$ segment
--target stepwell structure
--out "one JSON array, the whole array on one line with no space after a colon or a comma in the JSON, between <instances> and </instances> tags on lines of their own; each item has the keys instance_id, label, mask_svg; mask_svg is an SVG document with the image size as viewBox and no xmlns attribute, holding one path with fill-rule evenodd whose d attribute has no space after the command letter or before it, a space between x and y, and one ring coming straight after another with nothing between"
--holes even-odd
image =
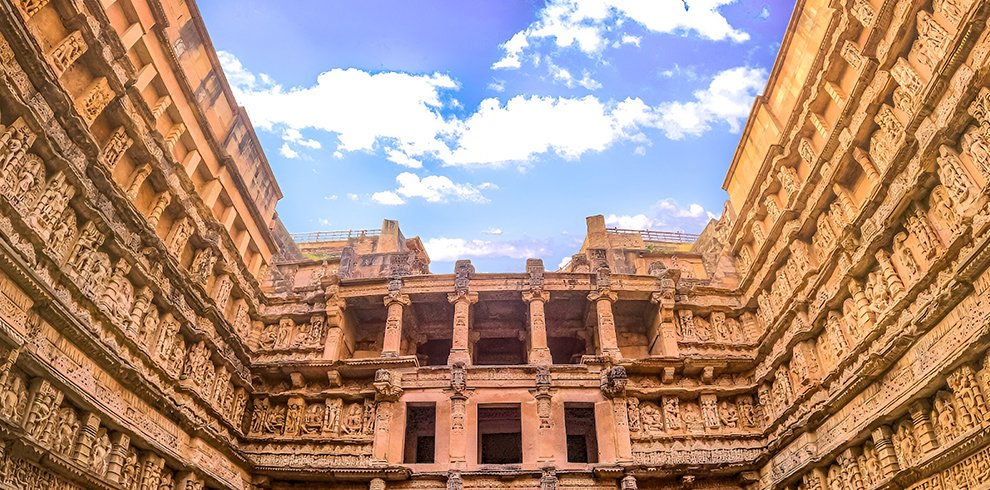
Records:
<instances>
[{"instance_id":1,"label":"stepwell structure","mask_svg":"<svg viewBox=\"0 0 990 490\"><path fill-rule=\"evenodd\" d=\"M990 462L990 296L990 205L990 37L987 2L959 0L799 0L765 92L755 103L724 184L729 196L723 215L699 236L606 228L602 217L589 217L585 244L560 271L529 259L520 273L481 274L467 261L435 274L422 244L388 220L375 230L289 235L273 211L281 195L248 119L233 98L193 0L7 0L0 10L0 488L169 490L218 489L669 489L833 490L986 488Z\"/></svg>"}]
</instances>

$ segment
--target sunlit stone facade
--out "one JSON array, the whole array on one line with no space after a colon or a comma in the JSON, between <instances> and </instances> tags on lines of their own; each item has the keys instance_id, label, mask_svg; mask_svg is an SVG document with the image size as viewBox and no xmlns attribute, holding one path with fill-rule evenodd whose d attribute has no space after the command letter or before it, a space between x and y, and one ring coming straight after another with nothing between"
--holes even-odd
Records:
<instances>
[{"instance_id":1,"label":"sunlit stone facade","mask_svg":"<svg viewBox=\"0 0 990 490\"><path fill-rule=\"evenodd\" d=\"M477 273L468 260L433 274L423 244L386 219L380 229L289 235L273 212L281 195L246 114L236 104L192 0L11 0L0 3L0 488L168 490L221 489L669 489L825 490L986 488L990 463L990 246L990 30L985 29L990 4L973 0L799 1L764 95L756 101L724 185L729 197L724 214L698 235L607 228L601 216L588 217L585 244L561 270L549 271L535 258L513 273Z\"/></svg>"}]
</instances>

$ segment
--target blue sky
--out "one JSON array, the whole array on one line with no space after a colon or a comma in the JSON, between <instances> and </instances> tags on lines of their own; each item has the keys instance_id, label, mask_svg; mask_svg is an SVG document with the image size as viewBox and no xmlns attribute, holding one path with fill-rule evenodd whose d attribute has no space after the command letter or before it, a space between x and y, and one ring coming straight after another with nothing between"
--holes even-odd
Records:
<instances>
[{"instance_id":1,"label":"blue sky","mask_svg":"<svg viewBox=\"0 0 990 490\"><path fill-rule=\"evenodd\" d=\"M612 226L699 232L710 217L719 214L726 196L720 187L755 96L762 92L793 7L791 2L738 0L382 0L240 0L236 2L201 0L199 5L239 103L247 108L285 196L277 210L290 232L377 228L383 218L398 219L406 236L421 236L433 260L433 272L450 272L455 258L471 258L479 271L522 271L526 257L541 257L551 271L578 249L585 234L584 217L602 213Z\"/></svg>"}]
</instances>

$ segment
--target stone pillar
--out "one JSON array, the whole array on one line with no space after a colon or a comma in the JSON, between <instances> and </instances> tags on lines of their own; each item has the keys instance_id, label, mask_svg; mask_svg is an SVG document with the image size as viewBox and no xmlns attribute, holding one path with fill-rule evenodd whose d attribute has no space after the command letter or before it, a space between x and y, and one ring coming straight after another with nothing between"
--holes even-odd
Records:
<instances>
[{"instance_id":1,"label":"stone pillar","mask_svg":"<svg viewBox=\"0 0 990 490\"><path fill-rule=\"evenodd\" d=\"M375 414L375 427L373 447L373 458L376 462L387 463L398 462L396 461L389 461L390 457L389 453L391 434L391 425L395 403L400 399L403 393L398 375L384 369L376 371L374 384L376 405Z\"/></svg>"},{"instance_id":2,"label":"stone pillar","mask_svg":"<svg viewBox=\"0 0 990 490\"><path fill-rule=\"evenodd\" d=\"M465 291L461 291L448 294L448 299L454 306L454 310L452 340L452 345L448 361L448 365L453 365L459 362L467 365L471 365L471 356L469 350L469 338L470 306L478 301L478 294Z\"/></svg>"},{"instance_id":3,"label":"stone pillar","mask_svg":"<svg viewBox=\"0 0 990 490\"><path fill-rule=\"evenodd\" d=\"M895 450L891 439L893 432L890 426L884 425L876 428L872 432L872 436L878 459L880 463L881 473L880 478L885 479L890 478L899 470L899 466Z\"/></svg>"},{"instance_id":4,"label":"stone pillar","mask_svg":"<svg viewBox=\"0 0 990 490\"><path fill-rule=\"evenodd\" d=\"M386 490L386 482L381 478L373 478L369 484L369 490Z\"/></svg>"},{"instance_id":5,"label":"stone pillar","mask_svg":"<svg viewBox=\"0 0 990 490\"><path fill-rule=\"evenodd\" d=\"M129 436L123 433L113 433L111 440L112 447L108 458L107 471L107 478L109 481L119 483L123 464L127 454L129 445Z\"/></svg>"},{"instance_id":6,"label":"stone pillar","mask_svg":"<svg viewBox=\"0 0 990 490\"><path fill-rule=\"evenodd\" d=\"M658 305L657 314L650 332L649 345L649 354L653 356L657 355L675 358L679 356L679 348L677 343L674 310L674 301L672 295L661 293L653 293L650 301Z\"/></svg>"},{"instance_id":7,"label":"stone pillar","mask_svg":"<svg viewBox=\"0 0 990 490\"><path fill-rule=\"evenodd\" d=\"M632 463L632 457L631 438L628 423L628 410L627 401L624 393L616 397L611 400L613 409L614 419L616 450L617 463Z\"/></svg>"},{"instance_id":8,"label":"stone pillar","mask_svg":"<svg viewBox=\"0 0 990 490\"><path fill-rule=\"evenodd\" d=\"M150 164L144 164L136 169L132 178L131 182L126 191L126 195L129 199L133 200L137 198L141 187L147 178L152 172L152 168Z\"/></svg>"},{"instance_id":9,"label":"stone pillar","mask_svg":"<svg viewBox=\"0 0 990 490\"><path fill-rule=\"evenodd\" d=\"M528 303L529 309L530 343L530 349L528 357L528 363L531 364L543 365L552 364L552 356L547 343L547 338L544 305L550 298L550 293L542 290L530 290L522 292L522 299Z\"/></svg>"},{"instance_id":10,"label":"stone pillar","mask_svg":"<svg viewBox=\"0 0 990 490\"><path fill-rule=\"evenodd\" d=\"M158 197L152 209L149 213L147 220L152 228L156 228L163 213L171 201L171 194L167 191L163 191Z\"/></svg>"},{"instance_id":11,"label":"stone pillar","mask_svg":"<svg viewBox=\"0 0 990 490\"><path fill-rule=\"evenodd\" d=\"M864 335L868 335L872 327L874 321L874 314L869 306L869 302L862 285L859 281L855 280L849 282L849 290L852 296L857 312L857 317L859 325L859 331Z\"/></svg>"},{"instance_id":12,"label":"stone pillar","mask_svg":"<svg viewBox=\"0 0 990 490\"><path fill-rule=\"evenodd\" d=\"M902 281L893 266L888 252L882 249L877 251L875 255L878 263L881 274L885 281L892 301L896 300L904 290L904 286Z\"/></svg>"},{"instance_id":13,"label":"stone pillar","mask_svg":"<svg viewBox=\"0 0 990 490\"><path fill-rule=\"evenodd\" d=\"M72 456L79 464L88 467L90 462L91 452L93 443L96 438L100 424L100 420L98 415L91 412L87 412L82 415L80 419L80 432Z\"/></svg>"},{"instance_id":14,"label":"stone pillar","mask_svg":"<svg viewBox=\"0 0 990 490\"><path fill-rule=\"evenodd\" d=\"M930 419L931 408L929 400L919 400L911 405L909 409L914 428L914 433L918 443L918 449L921 454L926 454L938 446L936 436L933 425Z\"/></svg>"},{"instance_id":15,"label":"stone pillar","mask_svg":"<svg viewBox=\"0 0 990 490\"><path fill-rule=\"evenodd\" d=\"M345 314L346 302L335 293L328 294L326 304L327 326L328 327L325 345L324 358L331 361L339 360L341 350L345 341L343 328L345 319Z\"/></svg>"},{"instance_id":16,"label":"stone pillar","mask_svg":"<svg viewBox=\"0 0 990 490\"><path fill-rule=\"evenodd\" d=\"M142 456L140 460L140 472L138 478L138 490L159 490L159 486L161 475L164 465L164 460L159 456L150 451L146 451Z\"/></svg>"},{"instance_id":17,"label":"stone pillar","mask_svg":"<svg viewBox=\"0 0 990 490\"><path fill-rule=\"evenodd\" d=\"M618 348L613 314L612 309L612 304L617 298L617 294L607 289L602 289L588 295L588 299L595 303L597 318L597 329L600 354L604 356L612 357L616 359L621 359L621 355Z\"/></svg>"},{"instance_id":18,"label":"stone pillar","mask_svg":"<svg viewBox=\"0 0 990 490\"><path fill-rule=\"evenodd\" d=\"M384 338L383 342L382 357L399 357L402 337L402 326L404 307L412 304L408 295L394 293L390 293L384 297L384 303L387 309L387 315Z\"/></svg>"},{"instance_id":19,"label":"stone pillar","mask_svg":"<svg viewBox=\"0 0 990 490\"><path fill-rule=\"evenodd\" d=\"M861 469L858 464L857 459L861 452L860 446L853 448L849 448L842 452L837 458L839 463L846 475L846 481L850 484L850 488L859 489L866 488L863 481Z\"/></svg>"}]
</instances>

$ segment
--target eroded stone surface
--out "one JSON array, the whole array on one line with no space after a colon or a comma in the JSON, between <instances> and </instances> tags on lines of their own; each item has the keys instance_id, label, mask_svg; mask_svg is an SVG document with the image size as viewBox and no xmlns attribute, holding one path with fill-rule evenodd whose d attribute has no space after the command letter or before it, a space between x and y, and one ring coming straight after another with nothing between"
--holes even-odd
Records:
<instances>
[{"instance_id":1,"label":"eroded stone surface","mask_svg":"<svg viewBox=\"0 0 990 490\"><path fill-rule=\"evenodd\" d=\"M547 271L540 260L527 260L523 273L481 274L463 260L451 272L431 273L424 245L388 220L377 230L291 236L273 215L280 192L254 135L225 82L198 15L184 0L14 1L0 6L0 488L119 488L133 490L360 488L790 489L977 488L985 485L990 425L990 297L990 80L987 5L965 0L804 2L794 16L765 96L758 100L725 183L731 201L700 236L606 228L602 216L589 217L586 242L561 271Z\"/></svg>"}]
</instances>

